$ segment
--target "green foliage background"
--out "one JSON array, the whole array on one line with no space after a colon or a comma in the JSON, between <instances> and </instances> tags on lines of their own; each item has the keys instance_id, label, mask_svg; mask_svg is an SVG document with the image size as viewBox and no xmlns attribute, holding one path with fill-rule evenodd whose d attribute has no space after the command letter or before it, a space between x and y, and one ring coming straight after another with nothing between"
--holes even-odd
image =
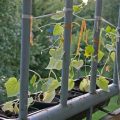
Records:
<instances>
[{"instance_id":1,"label":"green foliage background","mask_svg":"<svg viewBox=\"0 0 120 120\"><path fill-rule=\"evenodd\" d=\"M14 75L18 77L19 77L20 55L20 50L21 30L21 18L22 4L20 0L14 0L10 1L6 0L0 0L0 59L0 76L4 75L5 76L9 77ZM49 59L49 55L47 50L43 52L41 50L48 48L51 43L49 36L52 33L48 33L47 29L49 29L49 27L45 28L42 29L42 33L39 28L40 26L51 23L52 22L56 22L49 18L34 20L33 28L34 44L35 45L31 48L30 65L30 69L32 69L36 71L42 75L43 77L47 76L48 72L48 71L43 69L47 66ZM55 12L58 10L62 10L64 6L64 0L34 0L33 3L33 16L37 16ZM103 0L103 17L109 21L116 25L117 23L118 12L118 8L120 1L120 0ZM89 0L88 4L87 5L79 14L81 16L88 18L93 18L94 16L95 3L94 0ZM93 23L87 23L91 30L93 30ZM74 0L74 4L78 4L81 3L81 0ZM75 33L76 34L79 29L79 28L74 29ZM79 24L80 22L79 20L74 18Z\"/></svg>"}]
</instances>

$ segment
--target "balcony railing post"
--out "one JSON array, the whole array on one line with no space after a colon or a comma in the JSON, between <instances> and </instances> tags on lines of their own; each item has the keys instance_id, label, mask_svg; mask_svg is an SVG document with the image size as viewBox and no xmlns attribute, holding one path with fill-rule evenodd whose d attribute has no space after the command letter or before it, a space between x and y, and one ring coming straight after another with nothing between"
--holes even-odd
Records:
<instances>
[{"instance_id":1,"label":"balcony railing post","mask_svg":"<svg viewBox=\"0 0 120 120\"><path fill-rule=\"evenodd\" d=\"M113 78L113 82L117 87L118 85L118 76L117 63L117 59L115 58L117 58L115 54L115 56L114 69Z\"/></svg>"},{"instance_id":2,"label":"balcony railing post","mask_svg":"<svg viewBox=\"0 0 120 120\"><path fill-rule=\"evenodd\" d=\"M95 15L94 30L94 36L93 40L94 52L92 56L91 71L91 73L90 82L91 80L90 85L90 93L93 94L96 92L96 82L97 72L98 58L99 41L100 31L101 18L102 6L102 0L96 0ZM87 116L87 120L91 120L92 118L92 108L93 110L92 106L88 111Z\"/></svg>"},{"instance_id":3,"label":"balcony railing post","mask_svg":"<svg viewBox=\"0 0 120 120\"><path fill-rule=\"evenodd\" d=\"M22 22L22 33L21 48L21 54L20 69L20 103L19 116L19 120L27 120L27 113L28 115L27 108L28 92L28 88L29 72L29 49L30 33L30 23L31 19L32 7L32 0L23 0L23 7Z\"/></svg>"},{"instance_id":4,"label":"balcony railing post","mask_svg":"<svg viewBox=\"0 0 120 120\"><path fill-rule=\"evenodd\" d=\"M92 57L91 70L91 77L90 81L91 79L90 88L90 93L94 94L96 91L96 81L97 71L98 59L98 55L99 43L100 29L101 19L102 5L102 0L96 0L96 4L95 15L94 30L94 36L93 40L94 52Z\"/></svg>"},{"instance_id":5,"label":"balcony railing post","mask_svg":"<svg viewBox=\"0 0 120 120\"><path fill-rule=\"evenodd\" d=\"M117 65L118 79L119 80L120 80L120 6L119 8L119 12L118 23L117 34L117 38L116 49L116 53ZM119 81L119 82L120 82L120 81Z\"/></svg>"},{"instance_id":6,"label":"balcony railing post","mask_svg":"<svg viewBox=\"0 0 120 120\"><path fill-rule=\"evenodd\" d=\"M67 104L68 88L69 71L70 57L70 44L71 38L72 22L72 14L73 0L65 0L65 10L64 8L65 12L65 16L64 21L65 22L64 29L64 48L63 63L62 76L61 91L61 104L64 106L68 105Z\"/></svg>"}]
</instances>

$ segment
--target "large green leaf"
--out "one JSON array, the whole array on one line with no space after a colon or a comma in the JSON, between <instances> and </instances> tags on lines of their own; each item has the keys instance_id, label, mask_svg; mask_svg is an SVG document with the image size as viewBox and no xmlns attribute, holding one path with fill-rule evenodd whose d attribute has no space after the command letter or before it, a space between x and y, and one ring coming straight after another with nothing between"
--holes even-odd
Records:
<instances>
[{"instance_id":1,"label":"large green leaf","mask_svg":"<svg viewBox=\"0 0 120 120\"><path fill-rule=\"evenodd\" d=\"M98 52L98 63L101 61L104 56L104 54L100 49Z\"/></svg>"},{"instance_id":2,"label":"large green leaf","mask_svg":"<svg viewBox=\"0 0 120 120\"><path fill-rule=\"evenodd\" d=\"M85 55L84 53L85 57L89 57L94 53L94 49L92 45L87 45L85 48Z\"/></svg>"},{"instance_id":3,"label":"large green leaf","mask_svg":"<svg viewBox=\"0 0 120 120\"><path fill-rule=\"evenodd\" d=\"M50 57L50 60L48 66L47 65L46 69L52 69L61 70L62 68L62 60L57 60L52 57Z\"/></svg>"},{"instance_id":4,"label":"large green leaf","mask_svg":"<svg viewBox=\"0 0 120 120\"><path fill-rule=\"evenodd\" d=\"M97 79L96 83L97 85L97 86L105 91L108 91L108 86L109 82L105 77L101 76Z\"/></svg>"},{"instance_id":5,"label":"large green leaf","mask_svg":"<svg viewBox=\"0 0 120 120\"><path fill-rule=\"evenodd\" d=\"M62 19L64 17L64 13L61 11L59 11L55 12L59 14L57 14L52 16L51 19L58 20Z\"/></svg>"},{"instance_id":6,"label":"large green leaf","mask_svg":"<svg viewBox=\"0 0 120 120\"><path fill-rule=\"evenodd\" d=\"M15 77L11 77L11 79L10 77L6 83L5 82L5 87L7 92L7 96L10 97L16 96L19 92L19 86L20 86L19 82Z\"/></svg>"},{"instance_id":7,"label":"large green leaf","mask_svg":"<svg viewBox=\"0 0 120 120\"><path fill-rule=\"evenodd\" d=\"M63 57L64 51L63 52L63 47L60 47L56 49L51 48L53 49L50 49L49 54L54 58L58 60L59 60Z\"/></svg>"},{"instance_id":8,"label":"large green leaf","mask_svg":"<svg viewBox=\"0 0 120 120\"><path fill-rule=\"evenodd\" d=\"M44 93L43 96L44 96L43 99L44 102L48 103L52 102L53 98L54 100L55 95L55 91L48 91Z\"/></svg>"},{"instance_id":9,"label":"large green leaf","mask_svg":"<svg viewBox=\"0 0 120 120\"><path fill-rule=\"evenodd\" d=\"M64 29L61 25L62 24L56 24L54 28L53 33L54 36L63 35Z\"/></svg>"},{"instance_id":10,"label":"large green leaf","mask_svg":"<svg viewBox=\"0 0 120 120\"><path fill-rule=\"evenodd\" d=\"M82 67L84 63L83 60L78 60L80 61L75 60L72 60L71 62L71 66L77 69L78 70Z\"/></svg>"},{"instance_id":11,"label":"large green leaf","mask_svg":"<svg viewBox=\"0 0 120 120\"><path fill-rule=\"evenodd\" d=\"M71 91L69 90L73 89L75 84L73 79L69 79L68 84L68 91Z\"/></svg>"},{"instance_id":12,"label":"large green leaf","mask_svg":"<svg viewBox=\"0 0 120 120\"><path fill-rule=\"evenodd\" d=\"M84 92L88 92L90 87L90 80L86 78L85 78L80 82L79 89Z\"/></svg>"}]
</instances>

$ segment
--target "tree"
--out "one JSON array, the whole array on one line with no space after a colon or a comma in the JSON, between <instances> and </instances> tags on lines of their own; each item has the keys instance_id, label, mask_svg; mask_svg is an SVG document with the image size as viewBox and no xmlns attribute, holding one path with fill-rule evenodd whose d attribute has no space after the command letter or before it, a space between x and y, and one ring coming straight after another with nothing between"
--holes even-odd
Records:
<instances>
[{"instance_id":1,"label":"tree","mask_svg":"<svg viewBox=\"0 0 120 120\"><path fill-rule=\"evenodd\" d=\"M103 10L102 14L103 12L103 17L107 20L115 25L117 25L118 17L119 7L120 3L119 5L120 1L120 0L103 0Z\"/></svg>"},{"instance_id":2,"label":"tree","mask_svg":"<svg viewBox=\"0 0 120 120\"><path fill-rule=\"evenodd\" d=\"M19 11L20 11L19 7L20 5L20 1L18 0L17 1L15 0L10 1L6 0L0 0L0 59L0 76L3 75L14 75L18 74L19 59L20 37L20 15Z\"/></svg>"}]
</instances>

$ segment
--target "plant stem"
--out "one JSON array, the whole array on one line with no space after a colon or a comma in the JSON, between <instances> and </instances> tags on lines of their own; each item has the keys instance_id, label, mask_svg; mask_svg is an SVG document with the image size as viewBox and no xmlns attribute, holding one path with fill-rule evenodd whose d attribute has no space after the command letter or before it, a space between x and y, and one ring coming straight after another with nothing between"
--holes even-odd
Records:
<instances>
[{"instance_id":1,"label":"plant stem","mask_svg":"<svg viewBox=\"0 0 120 120\"><path fill-rule=\"evenodd\" d=\"M57 77L54 71L52 69L51 71L53 74L56 80L57 80Z\"/></svg>"},{"instance_id":2,"label":"plant stem","mask_svg":"<svg viewBox=\"0 0 120 120\"><path fill-rule=\"evenodd\" d=\"M29 71L33 73L39 77L40 80L41 78L40 74L36 72L33 70L29 69Z\"/></svg>"}]
</instances>

